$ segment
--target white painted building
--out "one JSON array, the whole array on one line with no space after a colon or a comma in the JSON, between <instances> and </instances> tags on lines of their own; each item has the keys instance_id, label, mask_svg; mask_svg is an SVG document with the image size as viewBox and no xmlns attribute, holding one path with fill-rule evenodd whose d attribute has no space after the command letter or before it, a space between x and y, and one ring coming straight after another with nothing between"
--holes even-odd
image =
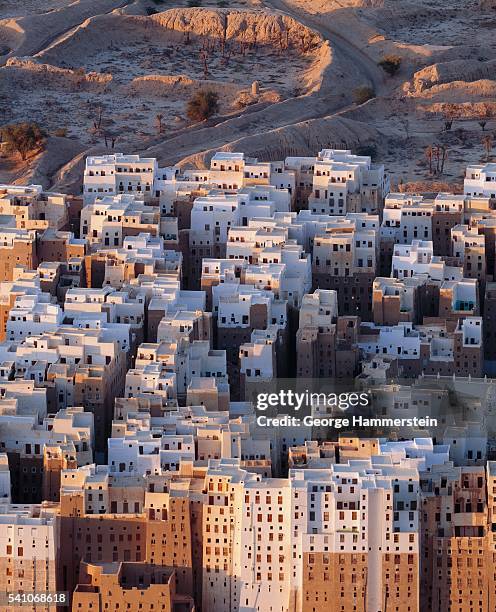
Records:
<instances>
[{"instance_id":1,"label":"white painted building","mask_svg":"<svg viewBox=\"0 0 496 612\"><path fill-rule=\"evenodd\" d=\"M10 311L6 327L6 338L11 341L21 341L27 337L41 334L56 331L63 322L64 315L62 310L58 304L52 303L50 293L40 293L29 295L21 295L16 298L13 308Z\"/></svg>"},{"instance_id":2,"label":"white painted building","mask_svg":"<svg viewBox=\"0 0 496 612\"><path fill-rule=\"evenodd\" d=\"M338 311L337 292L333 290L316 289L313 293L304 296L299 313L299 329L314 327L329 329L333 323L337 321Z\"/></svg>"},{"instance_id":3,"label":"white painted building","mask_svg":"<svg viewBox=\"0 0 496 612\"><path fill-rule=\"evenodd\" d=\"M389 181L384 172L384 165L373 165L370 157L354 155L348 150L323 149L313 163L313 188L308 200L308 209L315 214L345 215L349 212L363 212L378 213L382 208L382 201L385 195L389 190Z\"/></svg>"},{"instance_id":4,"label":"white painted building","mask_svg":"<svg viewBox=\"0 0 496 612\"><path fill-rule=\"evenodd\" d=\"M4 590L15 592L35 592L40 593L53 592L57 591L57 569L56 565L59 547L59 530L56 513L49 506L39 505L13 505L5 504L0 506L0 563L3 577L2 582Z\"/></svg>"},{"instance_id":5,"label":"white painted building","mask_svg":"<svg viewBox=\"0 0 496 612\"><path fill-rule=\"evenodd\" d=\"M8 460L8 455L5 453L0 453L0 504L10 504L11 500L11 482L9 465Z\"/></svg>"},{"instance_id":6,"label":"white painted building","mask_svg":"<svg viewBox=\"0 0 496 612\"><path fill-rule=\"evenodd\" d=\"M140 232L145 233L150 233L156 236L159 234L160 225L159 210L155 207L147 206L141 197L126 193L117 195L98 197L90 204L84 206L81 212L80 226L81 236L86 237L92 249L101 248L118 248L123 246L123 241L126 235L135 235Z\"/></svg>"},{"instance_id":7,"label":"white painted building","mask_svg":"<svg viewBox=\"0 0 496 612\"><path fill-rule=\"evenodd\" d=\"M240 208L241 196L237 194L210 194L204 197L200 197L195 199L191 213L191 233L203 232L210 237L211 244L225 244L227 241L229 228L239 224L240 216Z\"/></svg>"},{"instance_id":8,"label":"white painted building","mask_svg":"<svg viewBox=\"0 0 496 612\"><path fill-rule=\"evenodd\" d=\"M85 204L90 204L98 197L105 195L114 196L122 193L143 195L147 200L155 195L153 189L158 170L156 158L142 158L138 155L126 155L118 153L100 156L87 156L83 180L83 196Z\"/></svg>"},{"instance_id":9,"label":"white painted building","mask_svg":"<svg viewBox=\"0 0 496 612\"><path fill-rule=\"evenodd\" d=\"M481 196L485 197L496 198L496 163L487 163L485 164L470 165L466 168L464 183L464 194L470 196Z\"/></svg>"},{"instance_id":10,"label":"white painted building","mask_svg":"<svg viewBox=\"0 0 496 612\"><path fill-rule=\"evenodd\" d=\"M209 609L214 605L221 612L234 609L256 612L297 610L306 611L302 590L318 556L333 558L338 572L337 555L365 555L367 568L366 597L376 611L381 609L383 598L383 572L386 568L384 554L416 556L419 551L419 525L420 493L418 464L422 465L422 448L418 451L419 461L404 456L399 449L395 455L387 451L384 455L332 465L326 469L291 469L287 479L261 478L242 470L238 461L225 459L211 460L205 477L206 507L203 517L203 606ZM353 583L343 582L341 589L358 589ZM426 444L425 454L429 456L430 450ZM361 591L356 593L357 598L363 596ZM214 570L224 568L223 573Z\"/></svg>"},{"instance_id":11,"label":"white painted building","mask_svg":"<svg viewBox=\"0 0 496 612\"><path fill-rule=\"evenodd\" d=\"M394 278L408 278L418 274L427 274L429 278L440 281L447 280L459 281L463 279L463 268L456 266L448 266L442 257L433 255L433 245L432 241L414 240L411 244L395 244L393 254L391 276Z\"/></svg>"},{"instance_id":12,"label":"white painted building","mask_svg":"<svg viewBox=\"0 0 496 612\"><path fill-rule=\"evenodd\" d=\"M477 226L473 227L463 224L459 224L452 228L451 233L452 255L458 259L460 264L465 263L465 253L471 249L479 249L483 252L485 245L485 235L479 234Z\"/></svg>"},{"instance_id":13,"label":"white painted building","mask_svg":"<svg viewBox=\"0 0 496 612\"><path fill-rule=\"evenodd\" d=\"M367 327L370 327L372 333L368 334L364 331L357 346L367 355L387 355L396 357L401 360L404 359L419 359L421 339L419 331L416 330L411 323L401 323L394 326L384 326L376 327L371 324L363 324Z\"/></svg>"},{"instance_id":14,"label":"white painted building","mask_svg":"<svg viewBox=\"0 0 496 612\"><path fill-rule=\"evenodd\" d=\"M240 372L246 382L269 381L273 379L277 374L275 365L278 330L276 326L270 326L270 328L263 330L253 330L251 337L251 342L241 344L239 351Z\"/></svg>"},{"instance_id":15,"label":"white painted building","mask_svg":"<svg viewBox=\"0 0 496 612\"><path fill-rule=\"evenodd\" d=\"M351 276L357 273L374 273L377 265L379 242L379 220L377 215L370 215L363 213L350 213L343 217L336 218L320 229L313 239L313 269L315 273L329 273L335 276Z\"/></svg>"},{"instance_id":16,"label":"white painted building","mask_svg":"<svg viewBox=\"0 0 496 612\"><path fill-rule=\"evenodd\" d=\"M11 216L15 217L16 227L23 229L35 229L42 230L48 228L56 230L66 226L68 218L67 196L64 194L44 191L42 185L14 185L0 185L0 215Z\"/></svg>"}]
</instances>

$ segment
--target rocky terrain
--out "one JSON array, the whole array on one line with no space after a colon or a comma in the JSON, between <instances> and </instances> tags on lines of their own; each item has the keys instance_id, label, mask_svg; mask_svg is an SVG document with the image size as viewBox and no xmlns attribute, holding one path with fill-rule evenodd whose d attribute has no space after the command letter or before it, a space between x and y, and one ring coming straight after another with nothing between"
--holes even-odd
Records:
<instances>
[{"instance_id":1,"label":"rocky terrain","mask_svg":"<svg viewBox=\"0 0 496 612\"><path fill-rule=\"evenodd\" d=\"M465 163L491 157L487 137L496 127L496 40L494 36L496 13L493 1L451 0L440 5L432 0L242 0L226 3L221 0L54 0L17 3L9 0L0 4L0 124L33 119L49 134L45 151L23 164L5 152L0 160L0 181L25 179L34 174L43 184L79 191L83 156L89 152L124 150L156 155L161 162L203 165L219 147L274 159L289 154L303 154L324 145L372 151L404 185L416 181L458 183ZM220 113L205 122L193 123L185 115L186 102L196 90L208 88L219 93ZM449 150L444 176L429 176L424 150L435 145ZM378 64L387 56L398 57L399 70L391 76Z\"/></svg>"}]
</instances>

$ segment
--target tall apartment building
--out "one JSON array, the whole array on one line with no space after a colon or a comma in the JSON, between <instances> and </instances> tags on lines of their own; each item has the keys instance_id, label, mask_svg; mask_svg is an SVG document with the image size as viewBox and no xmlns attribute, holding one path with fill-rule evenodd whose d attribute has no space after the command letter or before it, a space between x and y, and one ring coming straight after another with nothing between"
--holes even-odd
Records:
<instances>
[{"instance_id":1,"label":"tall apartment building","mask_svg":"<svg viewBox=\"0 0 496 612\"><path fill-rule=\"evenodd\" d=\"M297 352L297 373L298 377L313 378L321 376L335 377L336 372L335 368L336 364L335 356L336 346L336 323L338 314L337 295L336 291L317 289L314 293L304 296L299 315L299 327L296 340Z\"/></svg>"},{"instance_id":2,"label":"tall apartment building","mask_svg":"<svg viewBox=\"0 0 496 612\"><path fill-rule=\"evenodd\" d=\"M471 224L477 228L479 234L483 235L485 242L486 270L486 274L494 279L496 270L496 219L493 212L489 215L484 214L479 217L475 215Z\"/></svg>"},{"instance_id":3,"label":"tall apartment building","mask_svg":"<svg viewBox=\"0 0 496 612\"><path fill-rule=\"evenodd\" d=\"M11 310L18 296L29 295L38 295L42 293L42 279L39 273L32 271L26 271L20 266L13 269L13 279L10 281L4 281L0 283L0 341L4 341L6 336L7 326Z\"/></svg>"},{"instance_id":4,"label":"tall apartment building","mask_svg":"<svg viewBox=\"0 0 496 612\"><path fill-rule=\"evenodd\" d=\"M308 198L308 209L317 214L342 215L349 213L358 213L381 214L385 195L389 192L389 181L384 172L384 166L372 164L370 156L362 156L352 155L351 151L343 150L323 149L318 155L313 164L313 189Z\"/></svg>"},{"instance_id":5,"label":"tall apartment building","mask_svg":"<svg viewBox=\"0 0 496 612\"><path fill-rule=\"evenodd\" d=\"M17 296L9 314L6 326L6 338L10 341L21 341L28 336L39 335L44 333L55 332L63 322L64 315L62 310L58 304L52 302L50 294L40 292L36 294Z\"/></svg>"},{"instance_id":6,"label":"tall apartment building","mask_svg":"<svg viewBox=\"0 0 496 612\"><path fill-rule=\"evenodd\" d=\"M156 158L142 158L138 155L125 155L118 153L109 155L87 157L84 173L83 199L85 205L93 203L95 199L104 195L115 196L121 194L135 194L143 197L147 200L156 197L154 190L155 181L158 176L158 168Z\"/></svg>"},{"instance_id":7,"label":"tall apartment building","mask_svg":"<svg viewBox=\"0 0 496 612\"><path fill-rule=\"evenodd\" d=\"M12 356L15 363L15 377L20 378L33 378L38 386L45 386L50 412L56 412L60 409L72 406L83 406L86 411L93 412L95 420L96 442L98 452L105 451L107 435L109 436L115 396L123 394L126 366L126 355L115 339L107 334L104 329L75 328L68 325L60 326L55 332L29 337L15 347Z\"/></svg>"},{"instance_id":8,"label":"tall apartment building","mask_svg":"<svg viewBox=\"0 0 496 612\"><path fill-rule=\"evenodd\" d=\"M37 265L36 238L36 232L32 230L17 229L8 227L2 227L0 233L0 281L10 281L14 279L14 270L18 265L30 270L36 269Z\"/></svg>"},{"instance_id":9,"label":"tall apartment building","mask_svg":"<svg viewBox=\"0 0 496 612\"><path fill-rule=\"evenodd\" d=\"M142 562L98 563L82 563L78 584L74 592L72 610L95 610L95 612L103 612L111 606L115 609L121 608L133 612L141 610L149 612L156 610L164 612L195 612L193 599L186 595L181 595L176 592L176 575L175 570Z\"/></svg>"},{"instance_id":10,"label":"tall apartment building","mask_svg":"<svg viewBox=\"0 0 496 612\"><path fill-rule=\"evenodd\" d=\"M281 189L287 189L291 195L294 191L295 185L294 171L286 168L284 162L260 162L255 158L249 158L242 153L217 151L210 161L209 183L213 187L226 190L234 190L253 185L271 185Z\"/></svg>"},{"instance_id":11,"label":"tall apartment building","mask_svg":"<svg viewBox=\"0 0 496 612\"><path fill-rule=\"evenodd\" d=\"M195 199L191 211L191 226L184 237L182 252L186 263L185 270L185 286L190 289L199 288L201 275L202 263L204 258L220 258L225 257L229 229L240 223L240 207L241 197L237 194L219 192Z\"/></svg>"},{"instance_id":12,"label":"tall apartment building","mask_svg":"<svg viewBox=\"0 0 496 612\"><path fill-rule=\"evenodd\" d=\"M76 238L73 232L67 231L56 230L49 228L39 235L38 250L37 250L39 262L67 262L73 259L82 259L86 255L88 246L87 238Z\"/></svg>"},{"instance_id":13,"label":"tall apartment building","mask_svg":"<svg viewBox=\"0 0 496 612\"><path fill-rule=\"evenodd\" d=\"M427 274L429 278L440 281L445 280L458 281L463 279L463 270L462 266L451 266L446 263L445 259L434 254L432 241L428 240L419 240L415 239L411 244L395 244L392 259L391 277L396 278L406 278L411 277L415 274Z\"/></svg>"},{"instance_id":14,"label":"tall apartment building","mask_svg":"<svg viewBox=\"0 0 496 612\"><path fill-rule=\"evenodd\" d=\"M338 297L339 315L359 315L364 320L372 320L372 284L377 272L379 229L379 219L377 215L358 214L352 213L328 223L314 238L313 243L312 273L314 286L324 289L337 289Z\"/></svg>"},{"instance_id":15,"label":"tall apartment building","mask_svg":"<svg viewBox=\"0 0 496 612\"><path fill-rule=\"evenodd\" d=\"M205 478L207 500L203 511L204 557L203 606L207 609L232 610L310 610L328 610L331 604L335 610L362 610L392 608L418 610L418 502L419 496L418 471L407 464L383 465L370 459L324 469L291 470L288 479L260 479L243 471L232 461L211 462Z\"/></svg>"},{"instance_id":16,"label":"tall apartment building","mask_svg":"<svg viewBox=\"0 0 496 612\"><path fill-rule=\"evenodd\" d=\"M483 370L483 338L481 317L467 317L459 320L454 329L438 323L414 327L411 323L403 323L393 326L382 326L376 327L371 324L363 325L357 343L365 358L372 358L377 355L385 355L398 359L404 376L416 377L423 373L436 374L480 377Z\"/></svg>"},{"instance_id":17,"label":"tall apartment building","mask_svg":"<svg viewBox=\"0 0 496 612\"><path fill-rule=\"evenodd\" d=\"M464 277L478 279L481 283L485 283L486 273L485 237L479 233L477 227L470 227L467 225L457 225L451 229L452 254L458 261L459 265L463 265L463 273Z\"/></svg>"},{"instance_id":18,"label":"tall apartment building","mask_svg":"<svg viewBox=\"0 0 496 612\"><path fill-rule=\"evenodd\" d=\"M464 193L469 196L489 197L493 199L496 198L496 165L493 163L488 163L484 164L467 166L465 174L464 185Z\"/></svg>"},{"instance_id":19,"label":"tall apartment building","mask_svg":"<svg viewBox=\"0 0 496 612\"><path fill-rule=\"evenodd\" d=\"M176 569L175 581L178 591L188 594L193 592L192 528L201 509L197 508L194 491L188 489L188 482L179 477L177 486L170 477L153 477L144 485L133 476L127 476L120 482L120 475L110 476L106 466L88 466L77 473L69 471L63 472L60 509L60 540L69 543L61 552L58 568L60 588L72 592L78 583L81 561L94 564L123 562L144 563Z\"/></svg>"},{"instance_id":20,"label":"tall apartment building","mask_svg":"<svg viewBox=\"0 0 496 612\"><path fill-rule=\"evenodd\" d=\"M217 307L217 347L226 351L228 370L233 390L238 389L239 371L239 350L241 345L250 342L254 330L265 330L271 325L276 326L283 336L287 325L287 304L285 300L276 299L271 291L256 289L249 285L227 284L221 284L213 288L213 305Z\"/></svg>"},{"instance_id":21,"label":"tall apartment building","mask_svg":"<svg viewBox=\"0 0 496 612\"><path fill-rule=\"evenodd\" d=\"M488 611L494 608L495 590L491 565L495 546L488 519L488 499L486 495L486 476L484 467L455 467L449 463L442 466L434 466L430 471L420 472L422 494L421 523L422 530L421 599L421 608L436 611L455 609L464 612L471 610Z\"/></svg>"},{"instance_id":22,"label":"tall apartment building","mask_svg":"<svg viewBox=\"0 0 496 612\"><path fill-rule=\"evenodd\" d=\"M471 199L461 195L456 195L448 193L439 193L434 200L432 219L432 239L435 254L443 256L449 256L453 254L451 248L450 240L453 228L460 224L464 223L466 214L470 209Z\"/></svg>"},{"instance_id":23,"label":"tall apartment building","mask_svg":"<svg viewBox=\"0 0 496 612\"><path fill-rule=\"evenodd\" d=\"M386 240L391 239L400 244L406 244L410 243L414 240L432 240L432 218L434 210L434 203L431 201L425 201L422 195L416 195L400 193L391 193L386 196L382 225L382 235Z\"/></svg>"},{"instance_id":24,"label":"tall apartment building","mask_svg":"<svg viewBox=\"0 0 496 612\"><path fill-rule=\"evenodd\" d=\"M89 326L94 322L100 322L101 327L108 330L110 334L114 334L120 348L129 352L130 356L135 353L136 346L144 340L145 302L145 296L141 294L132 295L130 289L115 291L109 286L105 286L100 289L78 288L71 288L65 293L64 310L65 321L71 321L74 326Z\"/></svg>"},{"instance_id":25,"label":"tall apartment building","mask_svg":"<svg viewBox=\"0 0 496 612\"><path fill-rule=\"evenodd\" d=\"M15 185L0 185L0 215L13 216L15 220L15 227L28 230L43 230L49 228L56 230L63 229L68 226L69 220L67 196L60 193L44 192L41 185L31 185L27 186Z\"/></svg>"},{"instance_id":26,"label":"tall apartment building","mask_svg":"<svg viewBox=\"0 0 496 612\"><path fill-rule=\"evenodd\" d=\"M484 354L486 359L492 360L496 359L496 284L493 282L487 282L485 290L483 323L484 339Z\"/></svg>"},{"instance_id":27,"label":"tall apartment building","mask_svg":"<svg viewBox=\"0 0 496 612\"><path fill-rule=\"evenodd\" d=\"M2 587L3 591L33 593L57 592L57 581L56 566L59 554L59 536L56 509L49 504L19 506L4 504L0 506L0 573L2 577ZM4 606L14 612L19 612L26 608L20 605ZM38 609L47 612L55 609L55 606L47 606L39 605Z\"/></svg>"},{"instance_id":28,"label":"tall apartment building","mask_svg":"<svg viewBox=\"0 0 496 612\"><path fill-rule=\"evenodd\" d=\"M373 284L372 304L373 320L376 325L394 326L402 322L422 323L424 313L429 314L429 309L426 303L429 289L425 275L416 274L411 277L398 279L394 278L375 277Z\"/></svg>"},{"instance_id":29,"label":"tall apartment building","mask_svg":"<svg viewBox=\"0 0 496 612\"><path fill-rule=\"evenodd\" d=\"M126 237L136 236L142 233L158 236L160 228L160 216L158 207L147 206L142 199L128 193L120 195L97 197L94 202L83 207L81 212L80 231L82 237L86 238L92 250L109 247L116 248L121 248Z\"/></svg>"},{"instance_id":30,"label":"tall apartment building","mask_svg":"<svg viewBox=\"0 0 496 612\"><path fill-rule=\"evenodd\" d=\"M38 503L43 499L52 499L57 496L52 479L56 484L60 471L57 465L48 462L47 448L58 449L62 452L67 452L76 465L82 465L92 461L92 453L94 438L93 415L83 412L81 408L70 408L60 411L51 417L40 417L36 414L28 415L22 411L22 406L4 401L0 417L1 448L8 456L10 475L12 486L12 498L14 503ZM42 497L48 491L54 491L50 497Z\"/></svg>"},{"instance_id":31,"label":"tall apartment building","mask_svg":"<svg viewBox=\"0 0 496 612\"><path fill-rule=\"evenodd\" d=\"M0 453L0 504L10 504L11 500L11 483L10 470L8 460L8 455L5 453Z\"/></svg>"},{"instance_id":32,"label":"tall apartment building","mask_svg":"<svg viewBox=\"0 0 496 612\"><path fill-rule=\"evenodd\" d=\"M239 351L241 397L245 398L245 384L256 384L263 381L267 382L273 380L278 376L277 362L277 354L284 350L284 339L276 325L270 325L264 330L253 330L250 341L241 345Z\"/></svg>"},{"instance_id":33,"label":"tall apartment building","mask_svg":"<svg viewBox=\"0 0 496 612\"><path fill-rule=\"evenodd\" d=\"M180 252L166 249L162 237L154 237L147 233L135 236L128 236L124 240L122 248L112 249L101 249L85 258L87 285L93 288L99 288L106 284L118 289L141 274L163 273L177 279L181 279L182 267L182 257Z\"/></svg>"}]
</instances>

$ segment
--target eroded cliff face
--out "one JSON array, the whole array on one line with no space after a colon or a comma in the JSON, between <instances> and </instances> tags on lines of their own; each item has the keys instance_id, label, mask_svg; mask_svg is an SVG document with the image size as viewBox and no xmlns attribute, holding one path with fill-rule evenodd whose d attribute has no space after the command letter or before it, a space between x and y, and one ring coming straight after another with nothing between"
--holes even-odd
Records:
<instances>
[{"instance_id":1,"label":"eroded cliff face","mask_svg":"<svg viewBox=\"0 0 496 612\"><path fill-rule=\"evenodd\" d=\"M90 91L94 92L103 91L112 81L112 75L94 72L87 72L82 69L67 69L40 62L30 58L20 58L14 57L7 61L2 82L10 87L16 84L26 87L49 87Z\"/></svg>"},{"instance_id":2,"label":"eroded cliff face","mask_svg":"<svg viewBox=\"0 0 496 612\"><path fill-rule=\"evenodd\" d=\"M469 60L462 59L433 64L418 71L414 74L411 86L411 91L418 93L435 86L457 81L472 82L493 77L496 69L496 60L487 61Z\"/></svg>"},{"instance_id":3,"label":"eroded cliff face","mask_svg":"<svg viewBox=\"0 0 496 612\"><path fill-rule=\"evenodd\" d=\"M269 45L288 44L298 46L315 47L323 42L320 35L288 16L260 11L221 9L216 10L197 8L189 9L172 9L153 16L151 19L166 29L178 32L190 33L195 36L199 36Z\"/></svg>"}]
</instances>

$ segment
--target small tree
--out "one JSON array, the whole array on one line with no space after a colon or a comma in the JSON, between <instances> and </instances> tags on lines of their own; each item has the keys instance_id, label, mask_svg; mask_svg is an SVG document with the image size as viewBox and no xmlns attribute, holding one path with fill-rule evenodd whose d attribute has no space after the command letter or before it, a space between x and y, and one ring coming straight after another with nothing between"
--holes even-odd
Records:
<instances>
[{"instance_id":1,"label":"small tree","mask_svg":"<svg viewBox=\"0 0 496 612\"><path fill-rule=\"evenodd\" d=\"M482 142L486 152L486 159L488 162L493 146L493 135L491 134L487 134L483 137Z\"/></svg>"},{"instance_id":2,"label":"small tree","mask_svg":"<svg viewBox=\"0 0 496 612\"><path fill-rule=\"evenodd\" d=\"M202 121L209 118L219 111L218 95L215 91L209 90L200 90L195 93L188 103L186 111L188 118L194 121Z\"/></svg>"},{"instance_id":3,"label":"small tree","mask_svg":"<svg viewBox=\"0 0 496 612\"><path fill-rule=\"evenodd\" d=\"M203 79L207 79L210 73L208 70L208 54L206 49L202 49L200 52L200 59L203 65Z\"/></svg>"},{"instance_id":4,"label":"small tree","mask_svg":"<svg viewBox=\"0 0 496 612\"><path fill-rule=\"evenodd\" d=\"M443 109L444 127L444 131L449 131L452 129L453 123L455 119L458 115L458 110L455 104L445 104Z\"/></svg>"},{"instance_id":5,"label":"small tree","mask_svg":"<svg viewBox=\"0 0 496 612\"><path fill-rule=\"evenodd\" d=\"M389 76L394 76L399 70L401 66L402 58L396 55L387 55L382 58L383 59L377 63Z\"/></svg>"},{"instance_id":6,"label":"small tree","mask_svg":"<svg viewBox=\"0 0 496 612\"><path fill-rule=\"evenodd\" d=\"M483 131L485 131L485 128L487 124L487 120L493 117L493 114L492 109L487 103L483 103L481 106L481 110L478 117L478 123L482 130Z\"/></svg>"},{"instance_id":7,"label":"small tree","mask_svg":"<svg viewBox=\"0 0 496 612\"><path fill-rule=\"evenodd\" d=\"M377 155L377 147L373 144L365 144L357 147L356 152L357 155L363 156L367 156L371 157L373 162L376 159Z\"/></svg>"},{"instance_id":8,"label":"small tree","mask_svg":"<svg viewBox=\"0 0 496 612\"><path fill-rule=\"evenodd\" d=\"M434 152L433 148L430 144L425 150L424 153L427 160L429 164L429 174L432 175L433 173L433 158Z\"/></svg>"},{"instance_id":9,"label":"small tree","mask_svg":"<svg viewBox=\"0 0 496 612\"><path fill-rule=\"evenodd\" d=\"M9 147L20 154L22 160L25 161L30 153L40 148L44 142L45 134L36 123L29 123L25 123L13 124L3 127L2 132L2 137Z\"/></svg>"},{"instance_id":10,"label":"small tree","mask_svg":"<svg viewBox=\"0 0 496 612\"><path fill-rule=\"evenodd\" d=\"M164 115L161 113L157 113L156 116L156 122L158 133L161 134L163 133L163 121Z\"/></svg>"},{"instance_id":11,"label":"small tree","mask_svg":"<svg viewBox=\"0 0 496 612\"><path fill-rule=\"evenodd\" d=\"M433 156L436 161L436 175L440 175L443 174L446 161L448 157L448 146L440 144L436 144L433 148Z\"/></svg>"},{"instance_id":12,"label":"small tree","mask_svg":"<svg viewBox=\"0 0 496 612\"><path fill-rule=\"evenodd\" d=\"M366 86L362 86L357 88L353 92L353 99L356 104L362 104L375 97L375 91L370 87Z\"/></svg>"},{"instance_id":13,"label":"small tree","mask_svg":"<svg viewBox=\"0 0 496 612\"><path fill-rule=\"evenodd\" d=\"M62 127L58 128L53 132L54 136L59 137L67 137L68 131L66 127Z\"/></svg>"}]
</instances>

